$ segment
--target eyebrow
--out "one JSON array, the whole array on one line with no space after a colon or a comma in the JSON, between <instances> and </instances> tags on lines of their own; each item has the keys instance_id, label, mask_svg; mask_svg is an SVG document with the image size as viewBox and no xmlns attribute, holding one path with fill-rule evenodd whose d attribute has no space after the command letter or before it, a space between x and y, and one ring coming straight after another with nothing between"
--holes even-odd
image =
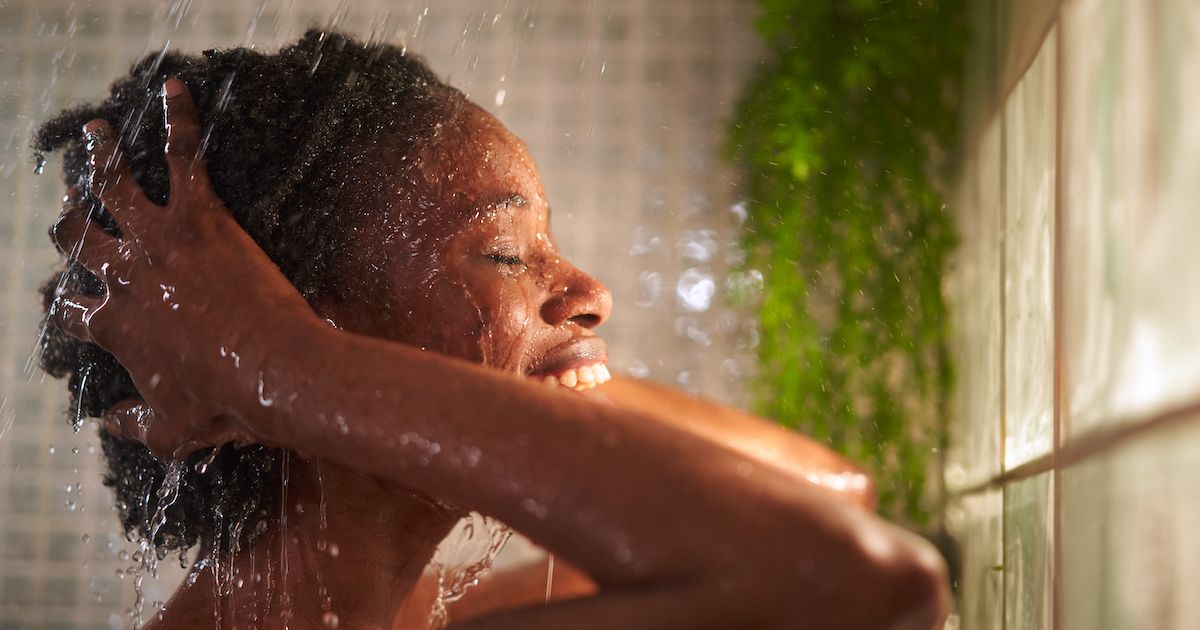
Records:
<instances>
[{"instance_id":1,"label":"eyebrow","mask_svg":"<svg viewBox=\"0 0 1200 630\"><path fill-rule=\"evenodd\" d=\"M479 207L478 218L490 217L504 209L510 207L522 208L528 206L528 200L522 195L518 193L510 193L508 194L503 194L489 200Z\"/></svg>"}]
</instances>

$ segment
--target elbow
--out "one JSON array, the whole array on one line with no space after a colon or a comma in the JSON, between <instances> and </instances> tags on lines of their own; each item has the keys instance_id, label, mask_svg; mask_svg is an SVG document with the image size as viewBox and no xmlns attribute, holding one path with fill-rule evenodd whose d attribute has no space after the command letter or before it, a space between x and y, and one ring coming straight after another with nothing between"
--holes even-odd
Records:
<instances>
[{"instance_id":1,"label":"elbow","mask_svg":"<svg viewBox=\"0 0 1200 630\"><path fill-rule=\"evenodd\" d=\"M873 477L863 469L857 467L852 473L856 490L854 497L857 503L869 511L873 512L877 509L878 503L878 491L876 483Z\"/></svg>"},{"instance_id":2,"label":"elbow","mask_svg":"<svg viewBox=\"0 0 1200 630\"><path fill-rule=\"evenodd\" d=\"M825 524L833 527L810 530L807 536L795 537L795 524L784 533L767 532L756 539L773 542L763 555L750 556L760 560L743 567L743 594L755 593L746 599L771 620L761 627L782 628L798 627L847 630L933 630L941 627L950 613L951 600L947 567L939 551L922 538L854 508L832 504L828 508L844 517Z\"/></svg>"},{"instance_id":3,"label":"elbow","mask_svg":"<svg viewBox=\"0 0 1200 630\"><path fill-rule=\"evenodd\" d=\"M941 627L950 613L951 601L947 566L939 551L925 540L905 532L901 538L893 542L890 549L870 559L873 565L879 567L884 594L880 603L881 623L877 627L893 630L929 630Z\"/></svg>"}]
</instances>

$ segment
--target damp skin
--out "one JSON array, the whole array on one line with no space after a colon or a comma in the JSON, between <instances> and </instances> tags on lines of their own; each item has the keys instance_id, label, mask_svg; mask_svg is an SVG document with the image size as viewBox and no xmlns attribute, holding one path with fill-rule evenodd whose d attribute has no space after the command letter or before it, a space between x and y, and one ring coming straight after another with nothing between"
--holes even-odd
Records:
<instances>
[{"instance_id":1,"label":"damp skin","mask_svg":"<svg viewBox=\"0 0 1200 630\"><path fill-rule=\"evenodd\" d=\"M466 223L429 218L404 241L419 256L363 257L360 262L377 271L365 286L405 286L367 317L344 299L310 308L224 210L197 161L195 112L181 84L168 82L168 159L172 176L171 204L160 209L141 197L115 151L107 124L89 123L96 182L105 205L125 232L121 241L100 232L78 209L68 211L55 235L104 279L108 292L103 300L80 297L56 312L56 324L111 351L129 371L155 417L146 427L110 417L111 430L134 435L165 456L176 457L200 446L235 439L285 446L294 452L283 513L249 553L226 559L243 585L226 600L212 601L208 573L170 602L161 627L186 626L194 609L272 625L263 608L315 626L328 610L306 608L299 595L321 576L343 628L377 626L415 584L436 543L464 508L477 510L508 523L590 577L598 591L582 599L480 618L462 627L689 627L930 628L945 616L947 601L944 568L932 548L844 499L864 495L819 488L803 471L837 471L824 461L814 467L786 460L813 447L754 428L754 420L665 397L614 382L582 396L528 377L544 364L564 368L552 354L565 341L588 337L605 316L603 293L538 240L549 220L532 165L491 118L467 106L460 130L475 141L495 134L491 147L446 137L443 156L428 150L427 174L409 173L411 181L437 184L407 193L446 213L472 213ZM305 540L321 526L336 533L338 554L317 550ZM509 254L486 248L511 238L526 269L513 270ZM319 511L308 508L333 495L342 503ZM662 418L678 414L708 417L704 420ZM717 428L726 419L733 428L728 436Z\"/></svg>"}]
</instances>

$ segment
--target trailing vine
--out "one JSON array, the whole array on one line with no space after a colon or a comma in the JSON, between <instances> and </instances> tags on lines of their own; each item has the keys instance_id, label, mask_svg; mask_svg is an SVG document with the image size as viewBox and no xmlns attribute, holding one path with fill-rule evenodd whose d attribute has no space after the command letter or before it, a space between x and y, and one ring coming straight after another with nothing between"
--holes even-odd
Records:
<instances>
[{"instance_id":1,"label":"trailing vine","mask_svg":"<svg viewBox=\"0 0 1200 630\"><path fill-rule=\"evenodd\" d=\"M747 217L742 229L747 268L763 272L764 284L758 311L761 329L754 396L758 412L824 441L869 468L877 476L882 514L917 525L927 524L935 506L929 475L945 439L945 421L953 374L947 347L949 318L942 292L943 272L957 240L942 186L959 127L958 99L967 43L966 0L760 0L757 27L766 47L766 61L745 91L729 131L730 154L745 173Z\"/></svg>"}]
</instances>

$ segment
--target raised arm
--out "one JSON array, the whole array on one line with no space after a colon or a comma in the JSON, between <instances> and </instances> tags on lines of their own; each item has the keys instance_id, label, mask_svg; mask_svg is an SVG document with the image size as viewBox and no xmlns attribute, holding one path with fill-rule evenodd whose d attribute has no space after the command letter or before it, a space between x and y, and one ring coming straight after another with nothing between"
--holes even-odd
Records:
<instances>
[{"instance_id":1,"label":"raised arm","mask_svg":"<svg viewBox=\"0 0 1200 630\"><path fill-rule=\"evenodd\" d=\"M639 412L556 391L467 362L333 329L316 315L221 206L199 162L195 111L180 82L168 82L170 203L161 208L144 199L121 159L107 124L90 122L95 188L124 234L117 240L80 214L69 215L56 234L106 283L104 300L65 295L54 315L59 325L108 349L123 363L166 430L147 442L159 451L180 452L196 437L230 430L372 473L431 497L495 516L584 571L601 587L598 595L471 620L459 628L612 628L715 627L930 628L946 613L945 571L935 551L919 539L796 481L795 477Z\"/></svg>"}]
</instances>

